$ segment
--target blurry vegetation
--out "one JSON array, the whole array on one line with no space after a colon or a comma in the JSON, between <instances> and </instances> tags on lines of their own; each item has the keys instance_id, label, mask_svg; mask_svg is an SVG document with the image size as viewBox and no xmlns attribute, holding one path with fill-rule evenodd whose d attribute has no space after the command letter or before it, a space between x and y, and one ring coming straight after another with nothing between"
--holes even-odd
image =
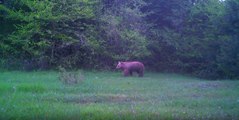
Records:
<instances>
[{"instance_id":1,"label":"blurry vegetation","mask_svg":"<svg viewBox=\"0 0 239 120\"><path fill-rule=\"evenodd\" d=\"M68 71L64 68L63 67L59 67L59 72L60 70L59 76L59 80L64 84L68 85L79 84L83 82L84 78L85 77L81 74L83 73L77 72L72 72Z\"/></svg>"},{"instance_id":2,"label":"blurry vegetation","mask_svg":"<svg viewBox=\"0 0 239 120\"><path fill-rule=\"evenodd\" d=\"M192 74L200 77L213 79L220 78L238 78L239 68L239 33L239 4L238 0L227 0L223 1L217 0L185 0L181 1L175 0L80 0L69 0L65 1L53 0L7 0L0 4L0 56L0 67L6 69L22 69L26 70L43 69L51 69L60 66L73 68L102 69L113 69L117 60L139 60L145 63L148 69L163 71Z\"/></svg>"}]
</instances>

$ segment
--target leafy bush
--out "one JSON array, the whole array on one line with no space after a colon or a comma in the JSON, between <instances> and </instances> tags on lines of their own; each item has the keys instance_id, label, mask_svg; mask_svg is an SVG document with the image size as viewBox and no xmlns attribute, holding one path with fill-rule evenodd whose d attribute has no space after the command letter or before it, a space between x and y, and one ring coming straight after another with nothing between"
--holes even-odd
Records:
<instances>
[{"instance_id":1,"label":"leafy bush","mask_svg":"<svg viewBox=\"0 0 239 120\"><path fill-rule=\"evenodd\" d=\"M59 80L64 84L68 85L79 84L83 82L84 78L85 77L81 74L83 73L77 72L70 72L66 71L66 69L62 67L59 67L59 72L60 70L59 76Z\"/></svg>"}]
</instances>

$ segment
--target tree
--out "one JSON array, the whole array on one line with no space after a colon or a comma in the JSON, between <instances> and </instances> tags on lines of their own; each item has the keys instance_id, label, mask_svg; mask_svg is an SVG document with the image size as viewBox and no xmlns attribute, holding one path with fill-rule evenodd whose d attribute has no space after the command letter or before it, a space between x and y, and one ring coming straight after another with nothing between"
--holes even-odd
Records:
<instances>
[{"instance_id":1,"label":"tree","mask_svg":"<svg viewBox=\"0 0 239 120\"><path fill-rule=\"evenodd\" d=\"M227 35L227 39L221 43L222 45L221 52L218 56L217 59L217 63L222 75L223 76L227 78L238 78L239 68L239 52L238 54L239 48L239 40L238 42L239 34L238 36L239 30L239 1L237 0L226 0L225 3L226 14L224 15L224 19L226 22L224 25L223 23L222 32Z\"/></svg>"},{"instance_id":2,"label":"tree","mask_svg":"<svg viewBox=\"0 0 239 120\"><path fill-rule=\"evenodd\" d=\"M147 45L147 39L145 35L144 36L145 31L146 33L147 27L143 18L143 14L140 10L141 8L144 4L144 2L140 0L126 0L122 1L116 0L110 1L112 0L103 0L102 2L103 6L101 10L102 12L100 16L100 24L99 26L100 34L104 36L100 37L103 39L101 43L105 56L107 56L111 59L110 61L122 60L126 60L139 59L149 54L146 47Z\"/></svg>"},{"instance_id":3,"label":"tree","mask_svg":"<svg viewBox=\"0 0 239 120\"><path fill-rule=\"evenodd\" d=\"M151 59L151 64L159 63L157 68L161 68L161 70L167 70L176 72L182 72L194 74L201 77L212 78L216 78L221 77L221 72L217 63L218 54L220 54L222 47L222 43L228 38L227 35L223 34L222 25L225 24L223 17L225 14L225 10L224 3L220 1L216 0L207 0L189 1L191 0L179 1L172 0L168 1L156 1L152 0L148 7L146 7L144 11L152 10L147 17L148 21L154 23L151 31L153 31L151 34L152 37L149 49L152 51L153 55Z\"/></svg>"},{"instance_id":4,"label":"tree","mask_svg":"<svg viewBox=\"0 0 239 120\"><path fill-rule=\"evenodd\" d=\"M184 0L185 1L171 0L166 1L164 0L148 0L149 4L145 7L144 6L143 11L147 13L147 14L146 18L148 22L152 24L151 26L150 33L149 31L148 35L150 38L148 49L152 52L152 56L149 58L150 60L148 64L150 64L155 67L155 69L159 70L174 71L180 71L184 68L184 63L182 59L179 55L179 49L183 49L183 46L187 48L186 44L184 43L182 34L186 27L185 27L187 23L186 23L189 16L190 12L196 1Z\"/></svg>"},{"instance_id":5,"label":"tree","mask_svg":"<svg viewBox=\"0 0 239 120\"><path fill-rule=\"evenodd\" d=\"M24 59L27 65L33 61L46 61L52 65L57 65L57 64L70 62L71 65L79 59L70 61L69 59L76 57L79 53L82 57L83 55L81 49L87 49L84 47L90 48L89 44L90 39L88 33L91 29L91 25L94 24L95 10L94 5L97 3L93 0L71 0L65 1L51 0L35 0L31 1L27 0L21 0L17 1L12 1L0 6L1 13L5 13L1 16L6 20L3 21L14 21L13 23L14 29L12 33L7 35L4 39L1 44L1 49L3 52L6 59L10 54L18 59ZM67 48L71 49L73 45L73 49L77 52L71 53Z\"/></svg>"}]
</instances>

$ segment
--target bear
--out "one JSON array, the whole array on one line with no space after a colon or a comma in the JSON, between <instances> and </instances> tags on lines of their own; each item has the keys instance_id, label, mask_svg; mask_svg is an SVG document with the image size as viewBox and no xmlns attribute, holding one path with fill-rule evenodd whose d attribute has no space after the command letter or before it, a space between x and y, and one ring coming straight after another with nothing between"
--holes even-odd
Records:
<instances>
[{"instance_id":1,"label":"bear","mask_svg":"<svg viewBox=\"0 0 239 120\"><path fill-rule=\"evenodd\" d=\"M137 72L139 77L143 77L144 75L144 64L138 61L134 61L130 62L126 61L128 62L118 62L118 64L116 68L116 69L120 69L123 70L123 75L126 77L130 75L131 77L133 74L133 72Z\"/></svg>"}]
</instances>

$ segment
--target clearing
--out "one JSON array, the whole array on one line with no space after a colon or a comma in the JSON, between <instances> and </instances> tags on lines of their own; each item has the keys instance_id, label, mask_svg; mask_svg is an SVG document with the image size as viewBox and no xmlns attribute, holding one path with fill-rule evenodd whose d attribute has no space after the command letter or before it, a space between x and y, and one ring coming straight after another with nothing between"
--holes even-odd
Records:
<instances>
[{"instance_id":1,"label":"clearing","mask_svg":"<svg viewBox=\"0 0 239 120\"><path fill-rule=\"evenodd\" d=\"M144 78L132 77L122 77L120 72L81 71L83 82L75 85L65 85L59 81L59 75L57 71L29 72L14 71L10 72L0 72L0 118L5 120L10 119L55 119L59 120L72 119L98 119L102 120L113 119L117 120L124 119L135 119L139 120L152 119L158 120L159 119L234 119L239 119L239 80L228 80L212 81L200 79L192 77L175 74L151 73L146 73Z\"/></svg>"}]
</instances>

